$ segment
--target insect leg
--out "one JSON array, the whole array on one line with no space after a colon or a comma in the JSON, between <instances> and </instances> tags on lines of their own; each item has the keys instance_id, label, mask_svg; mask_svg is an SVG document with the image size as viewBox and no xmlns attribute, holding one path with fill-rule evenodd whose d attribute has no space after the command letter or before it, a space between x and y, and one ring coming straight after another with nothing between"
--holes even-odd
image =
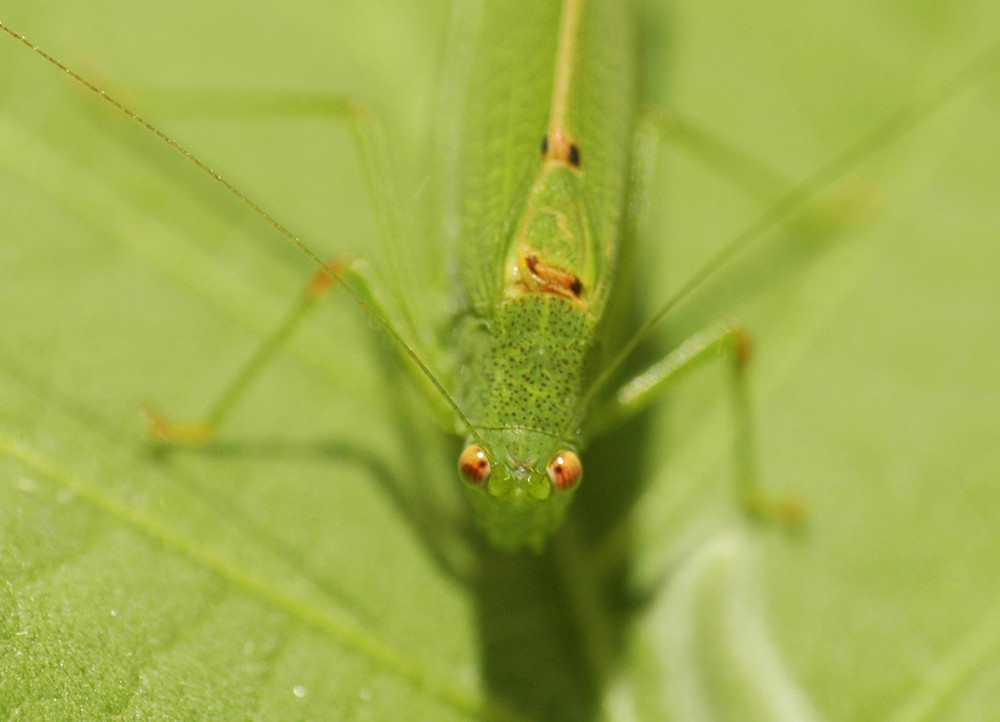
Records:
<instances>
[{"instance_id":1,"label":"insect leg","mask_svg":"<svg viewBox=\"0 0 1000 722\"><path fill-rule=\"evenodd\" d=\"M332 287L333 281L327 274L317 271L303 293L281 323L260 345L221 392L206 414L198 420L173 420L165 416L147 402L143 403L150 434L160 441L195 444L205 443L210 440L244 393L282 345L290 338L309 312ZM328 265L334 272L357 288L366 286L366 282L353 261L331 261Z\"/></svg>"},{"instance_id":2,"label":"insect leg","mask_svg":"<svg viewBox=\"0 0 1000 722\"><path fill-rule=\"evenodd\" d=\"M649 113L649 121L658 128L664 139L676 143L746 196L768 207L797 187L799 182L783 173L763 158L749 151L700 122L672 111L657 111ZM878 192L856 179L848 179L839 182L808 202L786 219L785 223L811 233L830 231L844 225L858 225L869 219L877 204Z\"/></svg>"},{"instance_id":3,"label":"insect leg","mask_svg":"<svg viewBox=\"0 0 1000 722\"><path fill-rule=\"evenodd\" d=\"M748 513L756 517L771 518L794 524L804 516L804 508L799 500L789 497L772 498L761 491L757 480L753 418L745 369L752 353L752 345L748 333L738 321L727 321L715 324L691 336L666 356L621 386L608 403L591 415L586 431L587 437L619 424L656 401L663 393L688 372L724 354L732 368L731 392L737 429L737 479L740 499Z\"/></svg>"},{"instance_id":4,"label":"insect leg","mask_svg":"<svg viewBox=\"0 0 1000 722\"><path fill-rule=\"evenodd\" d=\"M353 135L371 199L380 242L384 252L378 260L380 276L390 272L385 284L400 290L396 294L401 300L394 315L409 339L417 339L422 330L405 301L412 296L414 281L409 273L394 271L411 268L409 244L404 242L403 215L393 181L395 177L382 124L373 109L365 103L349 96L303 91L259 90L236 90L219 88L194 90L182 89L150 89L150 93L161 101L170 100L163 107L185 118L198 117L248 118L259 117L304 120L320 118L346 127ZM391 264L383 263L384 258L398 261ZM381 288L372 290L384 295Z\"/></svg>"},{"instance_id":5,"label":"insect leg","mask_svg":"<svg viewBox=\"0 0 1000 722\"><path fill-rule=\"evenodd\" d=\"M352 129L362 161L386 255L398 259L405 253L400 220L401 213L392 182L392 175L381 127L372 111L362 103L342 96L260 91L235 91L221 89L209 91L158 91L172 98L170 106L182 114L239 116L254 115L284 115L303 118L319 115L345 123ZM333 284L333 279L322 271L316 271L306 290L275 331L262 342L256 351L225 387L203 418L192 421L174 421L159 412L149 404L144 404L150 433L161 441L201 444L209 440L266 364L292 334L315 304ZM367 264L363 260L339 258L327 263L379 316L403 327L406 338L420 340L422 355L437 351L434 340L421 331L405 301L386 306L388 296L367 270ZM407 363L402 349L396 349L404 359L404 365L412 374L439 418L449 430L454 425L453 414L424 376ZM391 284L403 284L403 279L389 278ZM405 300L410 294L400 293L393 296Z\"/></svg>"}]
</instances>

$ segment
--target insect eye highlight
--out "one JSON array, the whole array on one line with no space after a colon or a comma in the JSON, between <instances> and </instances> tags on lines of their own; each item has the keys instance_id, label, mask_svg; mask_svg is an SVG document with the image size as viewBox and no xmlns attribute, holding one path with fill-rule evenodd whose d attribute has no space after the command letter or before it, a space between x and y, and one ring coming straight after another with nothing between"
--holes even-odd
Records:
<instances>
[{"instance_id":1,"label":"insect eye highlight","mask_svg":"<svg viewBox=\"0 0 1000 722\"><path fill-rule=\"evenodd\" d=\"M573 451L563 450L556 453L547 466L548 475L557 489L566 489L577 483L582 475L582 465L580 459Z\"/></svg>"},{"instance_id":2,"label":"insect eye highlight","mask_svg":"<svg viewBox=\"0 0 1000 722\"><path fill-rule=\"evenodd\" d=\"M482 484L490 474L491 470L491 465L485 453L479 445L473 444L466 447L462 452L459 458L459 468L460 472L465 479L471 483L476 484Z\"/></svg>"}]
</instances>

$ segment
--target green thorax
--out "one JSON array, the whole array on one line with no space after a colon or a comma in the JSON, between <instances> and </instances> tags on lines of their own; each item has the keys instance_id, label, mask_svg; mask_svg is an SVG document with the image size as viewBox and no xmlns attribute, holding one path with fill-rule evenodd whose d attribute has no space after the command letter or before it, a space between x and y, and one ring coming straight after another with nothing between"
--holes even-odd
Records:
<instances>
[{"instance_id":1,"label":"green thorax","mask_svg":"<svg viewBox=\"0 0 1000 722\"><path fill-rule=\"evenodd\" d=\"M585 367L594 335L594 319L570 300L551 294L520 294L501 303L490 321L470 324L462 338L464 363L460 372L459 402L474 426L484 434L499 429L511 434L510 452L521 456L544 453L547 447L560 440L576 446L575 430L569 439L556 438L573 420L584 385ZM539 450L514 439L523 432L531 432L545 437L544 448Z\"/></svg>"}]
</instances>

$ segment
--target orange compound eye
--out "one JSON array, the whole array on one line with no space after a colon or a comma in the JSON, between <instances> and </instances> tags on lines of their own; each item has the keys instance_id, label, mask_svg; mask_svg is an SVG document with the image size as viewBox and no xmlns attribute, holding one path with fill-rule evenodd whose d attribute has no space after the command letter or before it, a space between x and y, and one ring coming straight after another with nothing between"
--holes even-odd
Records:
<instances>
[{"instance_id":1,"label":"orange compound eye","mask_svg":"<svg viewBox=\"0 0 1000 722\"><path fill-rule=\"evenodd\" d=\"M472 484L482 484L490 474L491 470L491 465L485 453L480 446L473 444L466 447L462 452L459 459L459 469L463 477Z\"/></svg>"},{"instance_id":2,"label":"orange compound eye","mask_svg":"<svg viewBox=\"0 0 1000 722\"><path fill-rule=\"evenodd\" d=\"M556 489L566 489L577 483L582 475L582 465L580 459L572 450L562 450L556 454L547 466L548 474Z\"/></svg>"}]
</instances>

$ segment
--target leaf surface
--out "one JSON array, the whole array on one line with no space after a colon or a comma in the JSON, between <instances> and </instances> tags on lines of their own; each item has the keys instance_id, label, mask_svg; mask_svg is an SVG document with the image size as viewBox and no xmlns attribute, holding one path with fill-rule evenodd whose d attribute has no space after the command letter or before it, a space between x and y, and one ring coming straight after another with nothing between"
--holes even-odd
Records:
<instances>
[{"instance_id":1,"label":"leaf surface","mask_svg":"<svg viewBox=\"0 0 1000 722\"><path fill-rule=\"evenodd\" d=\"M291 305L311 270L258 220L168 149L12 41L0 42L0 635L0 715L25 718L465 719L486 708L536 719L988 719L997 707L1000 582L994 572L1000 521L996 309L999 305L997 72L987 72L898 141L875 152L823 198L854 197L828 226L782 223L667 321L659 346L710 319L739 315L754 333L753 392L764 484L807 500L810 521L797 536L745 523L734 504L726 369L699 371L653 411L593 448L573 524L545 557L506 557L472 546L473 579L454 578L425 541L429 523L408 502L426 487L459 532L469 520L451 487L456 448L411 406L367 321L344 297L323 305L253 388L213 447L160 454L147 442L137 402L147 398L179 416L196 416ZM264 117L211 118L175 104L178 89L296 90L341 92L370 101L387 123L402 198L418 223L439 77L446 62L448 3L338 5L299 1L247 15L245 5L217 0L157 9L141 3L48 3L3 9L3 19L174 136L325 255L365 252L376 226L349 133L329 122ZM753 220L767 203L960 67L1000 34L996 3L965 0L948 4L847 2L832 6L645 3L645 97L765 160L787 181L742 183L682 145L664 147L636 281L637 304L649 314L719 246ZM625 526L624 556L602 567L597 543L615 520ZM588 590L587 581L610 567L619 582ZM643 605L629 606L625 590L648 590ZM862 223L845 224L844 214L868 207ZM635 492L632 517L614 500Z\"/></svg>"}]
</instances>

